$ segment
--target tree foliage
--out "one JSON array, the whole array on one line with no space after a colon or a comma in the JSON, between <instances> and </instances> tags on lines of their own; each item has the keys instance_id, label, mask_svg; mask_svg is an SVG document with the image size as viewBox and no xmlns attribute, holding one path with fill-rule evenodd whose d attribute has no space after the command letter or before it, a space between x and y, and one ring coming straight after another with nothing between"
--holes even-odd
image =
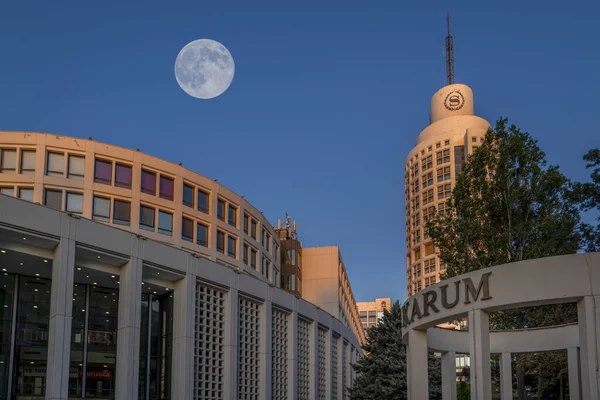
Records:
<instances>
[{"instance_id":1,"label":"tree foliage","mask_svg":"<svg viewBox=\"0 0 600 400\"><path fill-rule=\"evenodd\" d=\"M572 183L554 166L547 166L545 155L528 133L520 131L515 125L507 126L507 118L497 120L495 129L488 130L481 147L470 155L458 178L447 208L450 212L443 214L439 213L426 225L430 235L439 249L441 261L447 264L446 275L449 277L488 267L506 263L549 256L574 253L579 249L581 237L576 228L580 220L577 204L571 197Z\"/></svg>"},{"instance_id":2,"label":"tree foliage","mask_svg":"<svg viewBox=\"0 0 600 400\"><path fill-rule=\"evenodd\" d=\"M588 211L593 210L600 213L600 148L596 148L589 151L583 158L587 163L586 168L591 170L591 182L581 183L577 184L574 192L577 200L581 205L582 211ZM591 224L582 223L580 227L580 231L583 237L585 250L591 252L596 252L600 251L600 215L597 220L598 222L595 226Z\"/></svg>"},{"instance_id":3,"label":"tree foliage","mask_svg":"<svg viewBox=\"0 0 600 400\"><path fill-rule=\"evenodd\" d=\"M398 301L388 310L384 311L383 317L378 326L370 328L367 332L366 342L363 346L367 356L361 358L353 367L357 375L349 391L351 400L402 400L407 399L406 348L402 340L402 314L400 305ZM441 400L441 364L439 358L429 355L429 381L430 399Z\"/></svg>"}]
</instances>

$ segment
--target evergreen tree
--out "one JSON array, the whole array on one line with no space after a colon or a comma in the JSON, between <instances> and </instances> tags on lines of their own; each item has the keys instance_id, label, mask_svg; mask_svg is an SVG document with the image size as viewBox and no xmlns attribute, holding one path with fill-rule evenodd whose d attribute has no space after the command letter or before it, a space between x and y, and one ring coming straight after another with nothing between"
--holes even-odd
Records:
<instances>
[{"instance_id":1,"label":"evergreen tree","mask_svg":"<svg viewBox=\"0 0 600 400\"><path fill-rule=\"evenodd\" d=\"M582 237L578 202L573 193L582 193L554 166L548 166L543 152L529 134L521 131L514 125L508 126L507 119L500 118L494 128L487 131L483 144L468 159L456 181L455 187L444 214L438 213L425 225L439 250L441 262L448 264L444 277L450 277L501 264L550 256L576 253L580 247ZM572 304L565 305L533 307L524 309L500 311L490 315L490 328L500 330L549 326L577 321L576 307ZM523 355L522 362L517 362L517 379L519 398L525 398L524 380L531 357ZM555 378L541 375L539 387L551 387L541 381ZM545 356L549 360L549 356L537 355L536 361L543 364Z\"/></svg>"},{"instance_id":2,"label":"evergreen tree","mask_svg":"<svg viewBox=\"0 0 600 400\"><path fill-rule=\"evenodd\" d=\"M366 343L363 347L367 355L352 366L357 374L352 387L349 391L351 400L403 400L407 398L406 347L402 341L402 314L400 305L398 301L389 310L385 310L382 319L377 327L371 327L367 332ZM439 357L429 354L429 391L431 400L441 400L441 363Z\"/></svg>"}]
</instances>

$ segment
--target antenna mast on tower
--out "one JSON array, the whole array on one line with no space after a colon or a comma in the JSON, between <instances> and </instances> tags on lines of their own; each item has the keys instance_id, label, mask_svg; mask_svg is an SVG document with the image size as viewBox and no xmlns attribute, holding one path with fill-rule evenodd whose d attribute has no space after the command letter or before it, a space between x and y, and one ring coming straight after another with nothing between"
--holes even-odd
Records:
<instances>
[{"instance_id":1,"label":"antenna mast on tower","mask_svg":"<svg viewBox=\"0 0 600 400\"><path fill-rule=\"evenodd\" d=\"M450 85L454 83L454 57L453 38L450 32L450 15L448 12L447 19L448 35L446 38L446 63L447 85Z\"/></svg>"}]
</instances>

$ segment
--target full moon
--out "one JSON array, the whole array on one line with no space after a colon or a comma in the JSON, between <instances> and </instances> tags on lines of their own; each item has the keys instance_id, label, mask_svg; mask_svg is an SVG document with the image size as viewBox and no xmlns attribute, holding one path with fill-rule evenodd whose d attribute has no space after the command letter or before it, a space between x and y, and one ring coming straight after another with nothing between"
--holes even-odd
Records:
<instances>
[{"instance_id":1,"label":"full moon","mask_svg":"<svg viewBox=\"0 0 600 400\"><path fill-rule=\"evenodd\" d=\"M175 77L180 87L190 96L201 99L209 99L217 97L227 90L233 80L235 69L234 61L231 54L225 46L218 42L210 39L200 39L189 43L180 51L176 59L175 66Z\"/></svg>"}]
</instances>

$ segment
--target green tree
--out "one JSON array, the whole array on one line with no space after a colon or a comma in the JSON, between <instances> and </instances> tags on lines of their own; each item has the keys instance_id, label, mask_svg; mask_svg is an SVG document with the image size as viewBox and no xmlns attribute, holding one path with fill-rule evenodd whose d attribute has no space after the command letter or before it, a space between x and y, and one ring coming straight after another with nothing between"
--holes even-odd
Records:
<instances>
[{"instance_id":1,"label":"green tree","mask_svg":"<svg viewBox=\"0 0 600 400\"><path fill-rule=\"evenodd\" d=\"M447 265L445 277L450 277L500 264L578 252L582 239L580 227L579 203L573 194L577 189L559 170L557 166L548 166L543 152L529 134L521 131L514 125L508 126L507 119L499 118L494 129L488 130L481 147L469 156L446 207L447 213L437 213L425 226L438 248L441 261ZM555 306L545 306L496 312L490 315L490 328L499 330L548 326L577 321L576 307L572 304ZM517 363L517 383L520 398L525 398L525 363ZM540 379L551 379L547 375Z\"/></svg>"},{"instance_id":2,"label":"green tree","mask_svg":"<svg viewBox=\"0 0 600 400\"><path fill-rule=\"evenodd\" d=\"M382 320L377 327L370 328L367 332L366 343L362 346L367 355L360 359L353 367L357 375L349 391L351 400L402 400L407 399L406 348L402 340L402 314L400 305L398 301L388 310L384 311ZM430 399L435 400L441 399L441 366L440 359L433 355L429 355L429 381Z\"/></svg>"},{"instance_id":3,"label":"green tree","mask_svg":"<svg viewBox=\"0 0 600 400\"><path fill-rule=\"evenodd\" d=\"M587 162L586 169L592 169L591 176L591 182L581 183L577 184L575 190L576 199L580 203L582 211L587 211L594 210L600 213L600 148L596 148L589 151L583 158ZM583 237L585 250L591 252L596 252L600 251L600 215L597 220L596 226L586 223L582 223L580 227L580 231Z\"/></svg>"}]
</instances>

